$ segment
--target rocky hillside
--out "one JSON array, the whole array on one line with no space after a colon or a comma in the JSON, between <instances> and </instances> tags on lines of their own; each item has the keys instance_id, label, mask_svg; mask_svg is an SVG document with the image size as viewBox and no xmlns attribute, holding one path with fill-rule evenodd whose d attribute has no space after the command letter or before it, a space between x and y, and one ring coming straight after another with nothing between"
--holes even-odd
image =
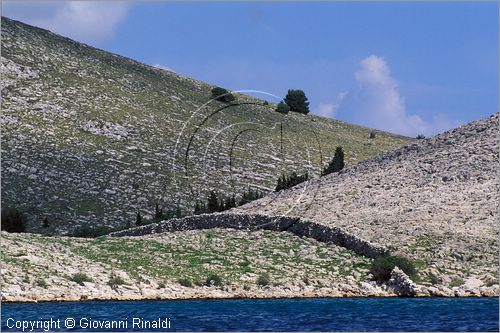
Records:
<instances>
[{"instance_id":1,"label":"rocky hillside","mask_svg":"<svg viewBox=\"0 0 500 333\"><path fill-rule=\"evenodd\" d=\"M191 210L195 201L205 198L210 189L238 195L249 186L268 190L273 189L281 170L308 171L315 176L332 156L336 145L344 146L347 165L352 165L382 152L400 147L409 139L377 131L375 139L369 139L370 129L310 115L291 114L285 115L274 112L275 104L240 94L231 106L211 99L211 85L90 47L41 29L2 17L2 167L2 207L12 207L24 211L29 218L30 231L39 231L45 217L51 226L43 232L62 233L85 223L118 226L134 220L138 210L146 217L154 211L155 202L167 207L181 206L186 213Z\"/></svg>"},{"instance_id":2,"label":"rocky hillside","mask_svg":"<svg viewBox=\"0 0 500 333\"><path fill-rule=\"evenodd\" d=\"M402 148L351 166L338 173L315 179L287 190L276 193L233 210L238 213L258 213L270 215L285 215L303 217L321 224L339 227L368 241L380 243L395 253L409 257L417 263L421 271L437 283L449 284L454 279L478 278L484 281L489 280L498 281L498 241L499 171L498 113L487 119L483 119L428 139L419 140Z\"/></svg>"}]
</instances>

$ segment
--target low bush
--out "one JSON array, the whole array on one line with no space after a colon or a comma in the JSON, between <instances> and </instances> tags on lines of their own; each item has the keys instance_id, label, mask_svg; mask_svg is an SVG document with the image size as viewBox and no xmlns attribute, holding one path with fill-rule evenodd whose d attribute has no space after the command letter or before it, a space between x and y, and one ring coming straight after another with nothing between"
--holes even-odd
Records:
<instances>
[{"instance_id":1,"label":"low bush","mask_svg":"<svg viewBox=\"0 0 500 333\"><path fill-rule=\"evenodd\" d=\"M76 273L69 279L72 281L82 286L84 285L84 282L92 282L92 279L89 277L84 273Z\"/></svg>"},{"instance_id":2,"label":"low bush","mask_svg":"<svg viewBox=\"0 0 500 333\"><path fill-rule=\"evenodd\" d=\"M303 175L299 175L295 172L293 172L289 175L285 174L282 174L278 179L277 184L274 192L278 192L284 189L287 189L297 185L308 180L309 178L308 172L307 172Z\"/></svg>"},{"instance_id":3,"label":"low bush","mask_svg":"<svg viewBox=\"0 0 500 333\"><path fill-rule=\"evenodd\" d=\"M264 273L260 275L259 276L256 282L260 286L266 286L270 284L270 277L268 273Z\"/></svg>"},{"instance_id":4,"label":"low bush","mask_svg":"<svg viewBox=\"0 0 500 333\"><path fill-rule=\"evenodd\" d=\"M449 286L453 288L454 287L458 287L464 284L465 282L462 278L458 277L453 277L450 282L449 285Z\"/></svg>"},{"instance_id":5,"label":"low bush","mask_svg":"<svg viewBox=\"0 0 500 333\"><path fill-rule=\"evenodd\" d=\"M223 284L222 278L218 275L216 274L212 274L208 277L207 277L205 285L210 286L222 286Z\"/></svg>"},{"instance_id":6,"label":"low bush","mask_svg":"<svg viewBox=\"0 0 500 333\"><path fill-rule=\"evenodd\" d=\"M372 275L372 279L378 281L389 281L392 271L396 266L402 270L412 279L416 279L417 275L416 269L414 265L411 261L406 258L398 256L385 256L374 259L372 263L370 268L370 272Z\"/></svg>"},{"instance_id":7,"label":"low bush","mask_svg":"<svg viewBox=\"0 0 500 333\"><path fill-rule=\"evenodd\" d=\"M43 279L41 278L36 281L36 285L43 288L47 288L48 287L48 283Z\"/></svg>"},{"instance_id":8,"label":"low bush","mask_svg":"<svg viewBox=\"0 0 500 333\"><path fill-rule=\"evenodd\" d=\"M27 220L22 212L14 208L7 208L1 211L1 230L13 233L22 233L26 231L26 226Z\"/></svg>"},{"instance_id":9,"label":"low bush","mask_svg":"<svg viewBox=\"0 0 500 333\"><path fill-rule=\"evenodd\" d=\"M187 278L182 278L178 280L178 283L182 286L191 288L192 286L193 288L193 284L191 280Z\"/></svg>"},{"instance_id":10,"label":"low bush","mask_svg":"<svg viewBox=\"0 0 500 333\"><path fill-rule=\"evenodd\" d=\"M223 88L219 87L216 87L211 90L212 98L213 98L219 101L228 103L234 101L235 99L234 94L233 96L230 92Z\"/></svg>"},{"instance_id":11,"label":"low bush","mask_svg":"<svg viewBox=\"0 0 500 333\"><path fill-rule=\"evenodd\" d=\"M125 285L127 283L121 277L116 275L112 274L109 279L108 284L110 287L114 289L118 287L117 286L121 285Z\"/></svg>"},{"instance_id":12,"label":"low bush","mask_svg":"<svg viewBox=\"0 0 500 333\"><path fill-rule=\"evenodd\" d=\"M88 238L94 238L106 235L111 232L116 230L110 228L105 226L96 226L84 225L79 227L71 233L72 238L73 237Z\"/></svg>"}]
</instances>

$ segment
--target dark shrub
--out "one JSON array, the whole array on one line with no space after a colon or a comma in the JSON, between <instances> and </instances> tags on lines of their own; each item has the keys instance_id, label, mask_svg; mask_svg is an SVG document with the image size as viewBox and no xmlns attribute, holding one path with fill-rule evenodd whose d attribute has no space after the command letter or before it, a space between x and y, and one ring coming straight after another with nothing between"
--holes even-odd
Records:
<instances>
[{"instance_id":1,"label":"dark shrub","mask_svg":"<svg viewBox=\"0 0 500 333\"><path fill-rule=\"evenodd\" d=\"M109 279L108 284L111 288L115 289L117 286L121 285L125 285L126 283L121 277L116 275L112 274Z\"/></svg>"},{"instance_id":2,"label":"dark shrub","mask_svg":"<svg viewBox=\"0 0 500 333\"><path fill-rule=\"evenodd\" d=\"M369 137L371 139L375 139L376 137L376 133L373 131L371 131Z\"/></svg>"},{"instance_id":3,"label":"dark shrub","mask_svg":"<svg viewBox=\"0 0 500 333\"><path fill-rule=\"evenodd\" d=\"M221 207L217 194L216 195L215 191L211 191L208 197L207 202L207 209L206 209L208 213L218 212L221 211Z\"/></svg>"},{"instance_id":4,"label":"dark shrub","mask_svg":"<svg viewBox=\"0 0 500 333\"><path fill-rule=\"evenodd\" d=\"M73 237L90 238L94 238L105 235L115 230L105 226L93 226L85 225L76 229L71 235Z\"/></svg>"},{"instance_id":5,"label":"dark shrub","mask_svg":"<svg viewBox=\"0 0 500 333\"><path fill-rule=\"evenodd\" d=\"M220 87L216 87L211 90L212 95L212 99L213 98L219 101L228 103L234 101L235 99L235 97L225 89Z\"/></svg>"},{"instance_id":6,"label":"dark shrub","mask_svg":"<svg viewBox=\"0 0 500 333\"><path fill-rule=\"evenodd\" d=\"M305 94L302 90L288 90L288 92L284 100L285 103L289 106L290 110L291 111L300 113L304 114L308 114L309 112L309 103L307 98Z\"/></svg>"},{"instance_id":7,"label":"dark shrub","mask_svg":"<svg viewBox=\"0 0 500 333\"><path fill-rule=\"evenodd\" d=\"M270 277L268 273L264 273L260 275L259 276L257 280L257 284L260 286L266 286L270 284Z\"/></svg>"},{"instance_id":8,"label":"dark shrub","mask_svg":"<svg viewBox=\"0 0 500 333\"><path fill-rule=\"evenodd\" d=\"M342 147L341 148L340 146L336 148L335 153L333 158L327 167L323 170L322 174L323 176L334 172L338 172L342 170L345 166L344 161L344 153Z\"/></svg>"},{"instance_id":9,"label":"dark shrub","mask_svg":"<svg viewBox=\"0 0 500 333\"><path fill-rule=\"evenodd\" d=\"M422 140L420 139L425 139L425 136L421 134L420 134L418 135L417 135L416 139Z\"/></svg>"},{"instance_id":10,"label":"dark shrub","mask_svg":"<svg viewBox=\"0 0 500 333\"><path fill-rule=\"evenodd\" d=\"M1 230L13 233L22 233L26 231L26 224L27 220L23 213L18 210L14 208L8 208L1 211Z\"/></svg>"},{"instance_id":11,"label":"dark shrub","mask_svg":"<svg viewBox=\"0 0 500 333\"><path fill-rule=\"evenodd\" d=\"M47 217L45 217L42 223L42 227L44 228L48 228L50 225Z\"/></svg>"},{"instance_id":12,"label":"dark shrub","mask_svg":"<svg viewBox=\"0 0 500 333\"><path fill-rule=\"evenodd\" d=\"M216 274L212 274L206 279L206 283L204 283L208 286L222 286L223 284L222 278L218 275Z\"/></svg>"},{"instance_id":13,"label":"dark shrub","mask_svg":"<svg viewBox=\"0 0 500 333\"><path fill-rule=\"evenodd\" d=\"M293 172L289 175L285 174L283 174L278 178L277 185L275 191L276 192L280 191L281 190L290 188L310 179L309 178L307 171L304 175L299 175L295 172Z\"/></svg>"},{"instance_id":14,"label":"dark shrub","mask_svg":"<svg viewBox=\"0 0 500 333\"><path fill-rule=\"evenodd\" d=\"M142 217L140 212L137 212L136 219L136 226L139 226L143 224Z\"/></svg>"},{"instance_id":15,"label":"dark shrub","mask_svg":"<svg viewBox=\"0 0 500 333\"><path fill-rule=\"evenodd\" d=\"M89 277L84 273L76 273L69 279L72 281L82 286L84 285L84 282L92 282L92 279Z\"/></svg>"},{"instance_id":16,"label":"dark shrub","mask_svg":"<svg viewBox=\"0 0 500 333\"><path fill-rule=\"evenodd\" d=\"M370 268L370 272L372 275L372 279L378 281L389 281L390 277L392 271L396 266L405 272L411 279L415 279L417 277L417 273L416 269L414 265L411 261L406 258L398 256L386 256L374 259L372 263Z\"/></svg>"},{"instance_id":17,"label":"dark shrub","mask_svg":"<svg viewBox=\"0 0 500 333\"><path fill-rule=\"evenodd\" d=\"M283 101L281 101L277 106L275 111L284 114L288 114L289 110L290 112L290 107Z\"/></svg>"},{"instance_id":18,"label":"dark shrub","mask_svg":"<svg viewBox=\"0 0 500 333\"><path fill-rule=\"evenodd\" d=\"M189 288L193 287L193 284L191 280L187 278L182 278L178 280L178 283L183 286L185 287L189 287Z\"/></svg>"}]
</instances>

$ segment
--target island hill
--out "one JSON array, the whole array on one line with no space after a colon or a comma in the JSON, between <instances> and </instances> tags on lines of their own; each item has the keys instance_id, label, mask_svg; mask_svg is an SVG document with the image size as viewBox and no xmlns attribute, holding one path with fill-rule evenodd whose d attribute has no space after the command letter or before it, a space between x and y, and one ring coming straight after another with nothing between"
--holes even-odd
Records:
<instances>
[{"instance_id":1,"label":"island hill","mask_svg":"<svg viewBox=\"0 0 500 333\"><path fill-rule=\"evenodd\" d=\"M428 139L414 140L310 115L275 112L275 105L263 110L253 104L241 105L233 112L225 112L198 131L199 145L189 153L197 156L219 127L243 120L285 124L285 135L296 136L297 147L282 158L279 154L281 140L274 130L262 137L242 138L238 159L238 177L247 177L272 190L262 198L224 212L182 217L131 228L91 239L56 235L71 232L84 223L120 228L125 220L136 222L138 210L147 221L174 199L165 196L174 188L180 189L177 204L184 215L190 215L195 203L180 175L177 185L167 182L176 173L183 173L181 156L173 171L169 153L175 146L174 135L161 135L182 125L211 95L213 86L100 51L28 25L2 18L2 70L5 78L3 123L2 206L12 207L27 216L27 233L2 232L2 300L9 301L113 299L169 299L241 297L436 296L498 296L498 231L494 224L497 219L498 115ZM337 146L345 147L345 169L320 176L327 165L318 157L308 180L295 184L291 180L281 191L272 192L281 173L272 162L279 157L293 170L304 171L302 155L307 145L314 147L315 137L319 137L324 161L332 160ZM224 194L226 183L208 175L190 188L218 189ZM217 162L228 155L208 151L207 162L217 172ZM238 101L256 101L251 97L234 93ZM196 131L196 122L186 127ZM243 185L237 193L246 193ZM189 134L182 144L189 144Z\"/></svg>"}]
</instances>

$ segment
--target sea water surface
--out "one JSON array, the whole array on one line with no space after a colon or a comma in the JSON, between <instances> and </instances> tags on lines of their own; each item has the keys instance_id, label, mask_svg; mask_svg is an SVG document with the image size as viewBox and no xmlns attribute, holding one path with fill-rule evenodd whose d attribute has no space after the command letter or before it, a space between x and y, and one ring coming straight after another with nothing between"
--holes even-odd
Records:
<instances>
[{"instance_id":1,"label":"sea water surface","mask_svg":"<svg viewBox=\"0 0 500 333\"><path fill-rule=\"evenodd\" d=\"M50 331L232 331L499 331L499 300L495 298L321 298L317 299L229 300L141 301L100 301L52 303L24 303L2 304L1 311L2 331L22 331L22 327L17 328L12 326L41 322L33 331L42 331L50 326ZM115 321L115 327L108 329L104 328L109 321ZM163 327L154 329L154 325ZM31 326L24 331L32 330Z\"/></svg>"}]
</instances>

